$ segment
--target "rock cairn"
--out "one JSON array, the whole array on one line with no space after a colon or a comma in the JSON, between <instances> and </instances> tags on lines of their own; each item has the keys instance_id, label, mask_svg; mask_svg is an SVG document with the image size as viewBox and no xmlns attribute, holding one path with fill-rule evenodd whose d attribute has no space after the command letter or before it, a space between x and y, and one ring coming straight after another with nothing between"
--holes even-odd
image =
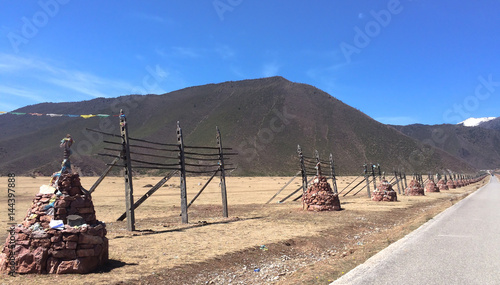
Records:
<instances>
[{"instance_id":1,"label":"rock cairn","mask_svg":"<svg viewBox=\"0 0 500 285\"><path fill-rule=\"evenodd\" d=\"M424 188L421 185L417 180L413 179L410 183L408 187L408 188L405 189L405 195L410 196L424 196L425 194Z\"/></svg>"},{"instance_id":2,"label":"rock cairn","mask_svg":"<svg viewBox=\"0 0 500 285\"><path fill-rule=\"evenodd\" d=\"M447 184L444 179L440 179L437 184L437 188L438 187L440 191L447 190L449 190L449 188Z\"/></svg>"},{"instance_id":3,"label":"rock cairn","mask_svg":"<svg viewBox=\"0 0 500 285\"><path fill-rule=\"evenodd\" d=\"M106 229L104 223L97 221L91 195L81 187L80 180L78 174L65 173L60 175L53 193L37 193L23 223L14 227L15 241L15 246L9 247L10 233L0 256L0 271L8 271L8 261L13 253L17 265L16 272L21 274L32 273L53 273L57 274L72 273L90 273L108 261L108 241L106 237Z\"/></svg>"},{"instance_id":4,"label":"rock cairn","mask_svg":"<svg viewBox=\"0 0 500 285\"><path fill-rule=\"evenodd\" d=\"M432 180L429 180L425 186L425 191L428 192L440 192L440 190L439 188L434 181L434 180L430 179Z\"/></svg>"},{"instance_id":5,"label":"rock cairn","mask_svg":"<svg viewBox=\"0 0 500 285\"><path fill-rule=\"evenodd\" d=\"M303 195L302 201L304 210L315 211L337 211L341 210L340 201L337 194L333 192L331 186L327 181L326 177L321 175L321 170L319 162L316 167L317 171L317 175L313 180L313 184L309 186L307 190Z\"/></svg>"},{"instance_id":6,"label":"rock cairn","mask_svg":"<svg viewBox=\"0 0 500 285\"><path fill-rule=\"evenodd\" d=\"M396 191L393 190L391 183L385 179L384 179L382 180L381 180L377 186L377 187L372 193L372 200L375 201L397 201L397 195Z\"/></svg>"},{"instance_id":7,"label":"rock cairn","mask_svg":"<svg viewBox=\"0 0 500 285\"><path fill-rule=\"evenodd\" d=\"M447 185L449 189L455 189L457 188L455 182L451 179L447 181Z\"/></svg>"}]
</instances>

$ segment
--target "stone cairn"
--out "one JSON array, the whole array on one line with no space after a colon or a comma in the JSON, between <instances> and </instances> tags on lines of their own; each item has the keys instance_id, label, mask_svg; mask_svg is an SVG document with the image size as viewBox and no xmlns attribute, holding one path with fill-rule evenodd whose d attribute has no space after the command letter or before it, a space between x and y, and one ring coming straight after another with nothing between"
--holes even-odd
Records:
<instances>
[{"instance_id":1,"label":"stone cairn","mask_svg":"<svg viewBox=\"0 0 500 285\"><path fill-rule=\"evenodd\" d=\"M450 178L447 182L447 185L449 189L456 189L457 187L454 181Z\"/></svg>"},{"instance_id":2,"label":"stone cairn","mask_svg":"<svg viewBox=\"0 0 500 285\"><path fill-rule=\"evenodd\" d=\"M438 187L440 191L447 190L449 190L449 188L446 181L444 179L440 179L437 184L437 188Z\"/></svg>"},{"instance_id":3,"label":"stone cairn","mask_svg":"<svg viewBox=\"0 0 500 285\"><path fill-rule=\"evenodd\" d=\"M327 181L326 177L321 175L321 168L319 162L316 167L317 171L317 175L313 180L313 184L309 186L307 190L303 195L302 201L304 210L315 211L340 211L341 209L340 201L337 194L333 192L331 186Z\"/></svg>"},{"instance_id":4,"label":"stone cairn","mask_svg":"<svg viewBox=\"0 0 500 285\"><path fill-rule=\"evenodd\" d=\"M428 192L440 192L440 191L439 187L436 184L433 179L430 179L425 186L425 191Z\"/></svg>"},{"instance_id":5,"label":"stone cairn","mask_svg":"<svg viewBox=\"0 0 500 285\"><path fill-rule=\"evenodd\" d=\"M9 246L10 240L10 233L0 256L0 271L5 272L9 270L8 262L13 254L16 264L16 272L21 274L32 273L44 274L49 273L61 274L70 273L90 273L108 261L108 242L105 224L97 220L91 196L86 190L81 187L79 175L67 172L72 169L66 167L65 171L55 173L50 186L44 185L40 188L40 193L36 194L23 222L14 227L15 243ZM71 165L66 157L63 166Z\"/></svg>"},{"instance_id":6,"label":"stone cairn","mask_svg":"<svg viewBox=\"0 0 500 285\"><path fill-rule=\"evenodd\" d=\"M384 179L381 180L377 186L377 187L372 193L372 200L375 201L397 201L397 195L396 191L393 190L391 183L384 178Z\"/></svg>"},{"instance_id":7,"label":"stone cairn","mask_svg":"<svg viewBox=\"0 0 500 285\"><path fill-rule=\"evenodd\" d=\"M455 178L454 183L456 188L462 188L460 187L464 186L462 180L458 178Z\"/></svg>"},{"instance_id":8,"label":"stone cairn","mask_svg":"<svg viewBox=\"0 0 500 285\"><path fill-rule=\"evenodd\" d=\"M405 189L405 195L410 196L424 196L425 194L424 188L423 188L418 180L414 179L410 182L409 187Z\"/></svg>"}]
</instances>

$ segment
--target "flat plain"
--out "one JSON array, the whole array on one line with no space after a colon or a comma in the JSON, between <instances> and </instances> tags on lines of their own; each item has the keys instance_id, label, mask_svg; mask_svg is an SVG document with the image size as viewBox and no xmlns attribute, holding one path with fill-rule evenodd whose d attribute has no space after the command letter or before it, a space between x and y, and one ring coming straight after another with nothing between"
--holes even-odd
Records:
<instances>
[{"instance_id":1,"label":"flat plain","mask_svg":"<svg viewBox=\"0 0 500 285\"><path fill-rule=\"evenodd\" d=\"M280 284L327 284L430 219L459 200L476 190L490 179L461 188L418 196L398 195L398 202L373 202L367 196L366 188L353 197L354 191L344 197L346 190L339 196L343 210L332 212L317 212L303 211L300 201L277 202L299 187L301 182L298 177L270 203L265 203L292 177L227 177L229 218L222 217L221 193L218 179L214 179L189 209L189 224L182 224L180 214L180 190L178 177L171 179L136 210L136 232L127 232L125 221L115 221L125 210L124 180L120 177L107 177L92 195L98 220L105 222L108 230L110 261L108 265L95 273L80 275L22 275L14 277L0 275L1 284L52 284L59 281L68 284ZM26 212L41 185L48 184L50 177L16 177L16 194L15 219L19 224L25 218ZM134 195L135 201L159 181L162 177L134 177ZM0 224L7 229L7 177L1 177L0 181L4 194L0 194ZM187 177L188 202L192 199L205 183L209 177ZM342 176L337 179L339 192L356 177ZM98 177L81 177L82 185L89 190ZM2 230L0 237L4 241L8 233Z\"/></svg>"}]
</instances>

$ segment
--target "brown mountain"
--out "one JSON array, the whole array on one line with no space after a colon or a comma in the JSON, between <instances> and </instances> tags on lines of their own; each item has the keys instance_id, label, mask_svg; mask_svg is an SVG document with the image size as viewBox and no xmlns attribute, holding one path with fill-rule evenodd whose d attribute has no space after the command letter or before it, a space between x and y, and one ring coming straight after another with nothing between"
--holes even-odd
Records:
<instances>
[{"instance_id":1,"label":"brown mountain","mask_svg":"<svg viewBox=\"0 0 500 285\"><path fill-rule=\"evenodd\" d=\"M489 129L499 130L500 132L500 117L498 117L494 119L489 121L480 123L479 126L479 127Z\"/></svg>"},{"instance_id":2,"label":"brown mountain","mask_svg":"<svg viewBox=\"0 0 500 285\"><path fill-rule=\"evenodd\" d=\"M305 155L311 156L315 148L325 160L332 151L340 174L360 173L364 162L381 164L384 170L391 171L393 167L403 167L409 171L434 171L446 168L456 171L474 171L473 166L437 148L429 147L389 126L380 123L313 86L291 82L281 77L266 78L191 87L161 95L136 95L69 103L44 103L21 108L15 112L69 114L116 114L123 108L128 118L130 136L162 142L176 143L176 122L180 121L185 137L185 143L191 145L215 145L215 126L219 127L222 133L224 146L232 147L240 154L231 161L238 167L234 174L241 175L290 175L298 171L297 144L301 145ZM49 174L58 169L63 154L57 143L69 132L75 140L72 162L86 174L99 174L111 159L94 156L104 147L102 135L87 132L86 127L118 134L118 118L80 118L21 115L0 115L0 174L14 171L17 175L38 172Z\"/></svg>"},{"instance_id":3,"label":"brown mountain","mask_svg":"<svg viewBox=\"0 0 500 285\"><path fill-rule=\"evenodd\" d=\"M447 124L439 125L422 125L416 124L405 126L393 126L397 129L407 135L420 141L442 149L452 155L463 159L479 169L496 169L500 164L500 131L493 129L487 129L482 127L482 123L479 127L466 127L462 125L451 125Z\"/></svg>"}]
</instances>

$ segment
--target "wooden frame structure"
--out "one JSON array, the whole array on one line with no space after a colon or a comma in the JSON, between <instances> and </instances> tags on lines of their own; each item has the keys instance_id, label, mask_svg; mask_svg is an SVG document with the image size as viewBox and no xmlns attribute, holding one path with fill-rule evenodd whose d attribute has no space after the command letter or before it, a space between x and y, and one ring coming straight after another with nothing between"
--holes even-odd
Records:
<instances>
[{"instance_id":1,"label":"wooden frame structure","mask_svg":"<svg viewBox=\"0 0 500 285\"><path fill-rule=\"evenodd\" d=\"M302 149L299 144L297 147L297 152L299 160L299 164L300 170L281 188L268 200L265 204L269 203L289 185L293 180L297 178L300 173L301 177L301 186L296 189L284 198L277 203L282 203L289 199L301 190L303 190L301 194L292 200L296 201L301 198L303 194L307 191L308 186L316 174L316 166L318 162L324 164L330 164L330 172L331 176L327 177L332 179L332 189L334 193L338 193L335 169L333 156L330 152L329 161L325 161L320 159L319 153L316 149L314 152L314 157L307 157L303 155ZM312 178L308 179L308 176Z\"/></svg>"},{"instance_id":2,"label":"wooden frame structure","mask_svg":"<svg viewBox=\"0 0 500 285\"><path fill-rule=\"evenodd\" d=\"M236 168L224 168L232 164L225 163L226 156L238 155L235 153L225 152L233 149L222 146L222 140L220 130L216 126L216 146L185 146L181 127L177 121L177 144L163 143L129 137L126 117L121 110L120 119L120 136L91 129L86 130L100 133L109 136L119 138L121 142L103 140L106 145L105 150L112 151L119 154L100 153L97 155L115 157L108 167L91 188L90 192L94 191L113 167L118 166L123 167L125 184L125 212L116 220L121 221L127 218L127 228L130 232L135 230L135 209L154 193L174 175L179 174L180 178L181 216L182 223L188 223L188 209L201 194L215 176L219 173L222 202L223 217L228 217L228 208L225 176L226 170L232 170ZM132 172L135 168L163 170L171 171L134 203L133 193ZM187 201L187 194L186 177L187 173L212 175L209 179L188 205ZM122 148L110 148L114 145L120 145ZM130 140L139 143L131 145ZM162 159L160 163L156 159Z\"/></svg>"}]
</instances>

